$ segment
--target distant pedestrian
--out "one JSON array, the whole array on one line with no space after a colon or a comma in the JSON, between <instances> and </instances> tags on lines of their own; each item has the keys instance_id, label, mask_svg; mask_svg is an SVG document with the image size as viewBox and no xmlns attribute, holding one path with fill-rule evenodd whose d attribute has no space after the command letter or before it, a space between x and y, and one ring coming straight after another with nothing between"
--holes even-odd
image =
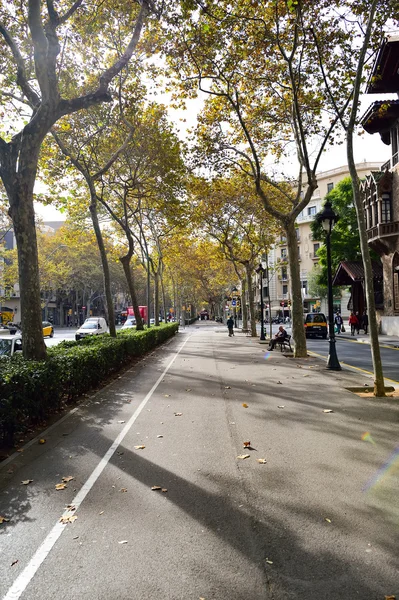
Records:
<instances>
[{"instance_id":1,"label":"distant pedestrian","mask_svg":"<svg viewBox=\"0 0 399 600\"><path fill-rule=\"evenodd\" d=\"M364 331L365 334L369 333L368 332L369 319L368 316L367 311L365 310L362 316L361 322L361 326Z\"/></svg>"},{"instance_id":2,"label":"distant pedestrian","mask_svg":"<svg viewBox=\"0 0 399 600\"><path fill-rule=\"evenodd\" d=\"M358 330L359 326L359 321L356 315L352 312L351 311L348 322L351 329L351 335L354 336L355 332L355 330Z\"/></svg>"},{"instance_id":3,"label":"distant pedestrian","mask_svg":"<svg viewBox=\"0 0 399 600\"><path fill-rule=\"evenodd\" d=\"M338 311L337 313L334 320L337 330L337 334L340 334L343 323L343 321L342 317Z\"/></svg>"},{"instance_id":4,"label":"distant pedestrian","mask_svg":"<svg viewBox=\"0 0 399 600\"><path fill-rule=\"evenodd\" d=\"M357 333L359 336L361 324L361 317L359 312L358 310L355 314L356 318L357 318L358 322L356 327Z\"/></svg>"},{"instance_id":5,"label":"distant pedestrian","mask_svg":"<svg viewBox=\"0 0 399 600\"><path fill-rule=\"evenodd\" d=\"M227 321L228 333L229 337L234 336L234 320L232 316L231 315Z\"/></svg>"}]
</instances>

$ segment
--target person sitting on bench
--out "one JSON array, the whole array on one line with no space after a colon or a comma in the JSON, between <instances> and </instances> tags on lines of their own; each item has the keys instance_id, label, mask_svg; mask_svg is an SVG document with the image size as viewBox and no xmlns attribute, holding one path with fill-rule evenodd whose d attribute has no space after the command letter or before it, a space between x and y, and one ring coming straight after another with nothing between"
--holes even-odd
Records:
<instances>
[{"instance_id":1,"label":"person sitting on bench","mask_svg":"<svg viewBox=\"0 0 399 600\"><path fill-rule=\"evenodd\" d=\"M280 326L278 331L275 335L274 339L270 341L270 344L268 350L273 351L277 343L283 343L285 339L286 339L288 335L286 331L283 327L284 326Z\"/></svg>"}]
</instances>

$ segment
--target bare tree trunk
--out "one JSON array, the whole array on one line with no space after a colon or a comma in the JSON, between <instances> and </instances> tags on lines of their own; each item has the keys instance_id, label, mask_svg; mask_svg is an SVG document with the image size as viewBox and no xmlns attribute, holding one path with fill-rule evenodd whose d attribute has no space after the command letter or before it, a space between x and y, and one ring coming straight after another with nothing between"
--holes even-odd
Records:
<instances>
[{"instance_id":1,"label":"bare tree trunk","mask_svg":"<svg viewBox=\"0 0 399 600\"><path fill-rule=\"evenodd\" d=\"M251 337L257 337L255 311L252 284L252 280L253 270L249 264L245 264L246 276L248 291L249 305L249 309L251 325Z\"/></svg>"},{"instance_id":2,"label":"bare tree trunk","mask_svg":"<svg viewBox=\"0 0 399 600\"><path fill-rule=\"evenodd\" d=\"M295 342L294 355L297 358L302 358L307 356L306 339L303 321L303 306L300 276L300 271L298 247L298 242L296 237L295 222L293 219L287 219L284 225L287 241L290 276L290 285L292 305L291 318L292 316L292 336Z\"/></svg>"},{"instance_id":3,"label":"bare tree trunk","mask_svg":"<svg viewBox=\"0 0 399 600\"><path fill-rule=\"evenodd\" d=\"M155 325L159 327L159 275L158 271L154 271L154 311Z\"/></svg>"},{"instance_id":4,"label":"bare tree trunk","mask_svg":"<svg viewBox=\"0 0 399 600\"><path fill-rule=\"evenodd\" d=\"M385 396L385 386L378 335L378 326L376 314L372 263L369 250L363 204L360 191L359 182L354 160L353 151L353 137L348 135L347 140L347 154L349 170L352 180L353 195L357 216L361 251L364 269L367 306L369 318L370 341L374 375L374 395L380 397Z\"/></svg>"},{"instance_id":5,"label":"bare tree trunk","mask_svg":"<svg viewBox=\"0 0 399 600\"><path fill-rule=\"evenodd\" d=\"M106 304L110 333L111 337L116 337L115 316L111 288L111 283L109 266L101 230L99 224L97 210L97 203L95 198L95 194L91 194L91 199L90 210L92 221L101 258L103 270Z\"/></svg>"},{"instance_id":6,"label":"bare tree trunk","mask_svg":"<svg viewBox=\"0 0 399 600\"><path fill-rule=\"evenodd\" d=\"M246 332L248 329L248 313L246 301L246 289L247 287L246 282L246 278L241 279L241 284L242 294L241 299L242 321L243 319L242 326L242 330Z\"/></svg>"},{"instance_id":7,"label":"bare tree trunk","mask_svg":"<svg viewBox=\"0 0 399 600\"><path fill-rule=\"evenodd\" d=\"M134 313L136 320L136 330L144 330L143 321L140 314L138 302L134 284L132 272L130 264L131 260L131 256L128 254L124 256L119 259L122 264L130 295Z\"/></svg>"}]
</instances>

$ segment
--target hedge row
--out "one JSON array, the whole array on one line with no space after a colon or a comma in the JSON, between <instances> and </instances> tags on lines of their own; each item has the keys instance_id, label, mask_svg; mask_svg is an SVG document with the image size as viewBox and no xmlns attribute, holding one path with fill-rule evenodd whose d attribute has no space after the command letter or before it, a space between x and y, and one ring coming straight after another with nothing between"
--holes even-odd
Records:
<instances>
[{"instance_id":1,"label":"hedge row","mask_svg":"<svg viewBox=\"0 0 399 600\"><path fill-rule=\"evenodd\" d=\"M178 323L170 323L142 331L130 330L118 333L116 339L106 335L86 337L79 341L65 341L49 349L47 360L39 362L26 360L20 355L0 359L0 442L10 444L16 432L23 433L28 427L42 421L51 413L72 402L80 395L95 387L112 374L116 372L133 357L140 356L174 335L178 329Z\"/></svg>"}]
</instances>

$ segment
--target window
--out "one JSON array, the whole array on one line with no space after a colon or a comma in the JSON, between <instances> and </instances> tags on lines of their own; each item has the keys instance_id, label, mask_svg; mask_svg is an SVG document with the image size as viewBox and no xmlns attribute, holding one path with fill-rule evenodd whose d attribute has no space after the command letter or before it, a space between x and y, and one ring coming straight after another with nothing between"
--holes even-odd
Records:
<instances>
[{"instance_id":1,"label":"window","mask_svg":"<svg viewBox=\"0 0 399 600\"><path fill-rule=\"evenodd\" d=\"M281 271L281 276L282 280L287 280L287 268L282 268Z\"/></svg>"},{"instance_id":2,"label":"window","mask_svg":"<svg viewBox=\"0 0 399 600\"><path fill-rule=\"evenodd\" d=\"M394 165L398 163L398 132L397 127L395 127L391 129L391 136L392 156L392 165Z\"/></svg>"},{"instance_id":3,"label":"window","mask_svg":"<svg viewBox=\"0 0 399 600\"><path fill-rule=\"evenodd\" d=\"M303 281L301 282L302 288L303 290L305 295L307 295L307 285L308 287L307 281Z\"/></svg>"},{"instance_id":4,"label":"window","mask_svg":"<svg viewBox=\"0 0 399 600\"><path fill-rule=\"evenodd\" d=\"M286 259L287 257L287 250L286 248L282 248L281 251L281 259Z\"/></svg>"},{"instance_id":5,"label":"window","mask_svg":"<svg viewBox=\"0 0 399 600\"><path fill-rule=\"evenodd\" d=\"M320 243L314 243L313 246L313 253L315 257L317 253L317 252L320 247Z\"/></svg>"},{"instance_id":6,"label":"window","mask_svg":"<svg viewBox=\"0 0 399 600\"><path fill-rule=\"evenodd\" d=\"M295 229L296 235L296 239L298 240L300 239L300 235L299 228L297 228Z\"/></svg>"},{"instance_id":7,"label":"window","mask_svg":"<svg viewBox=\"0 0 399 600\"><path fill-rule=\"evenodd\" d=\"M386 223L391 222L392 218L391 197L389 193L383 193L381 199L381 221L382 223Z\"/></svg>"},{"instance_id":8,"label":"window","mask_svg":"<svg viewBox=\"0 0 399 600\"><path fill-rule=\"evenodd\" d=\"M280 237L280 242L282 243L286 243L286 236L282 234Z\"/></svg>"},{"instance_id":9,"label":"window","mask_svg":"<svg viewBox=\"0 0 399 600\"><path fill-rule=\"evenodd\" d=\"M312 216L316 215L316 206L311 206L313 207L308 207L307 212L308 216Z\"/></svg>"},{"instance_id":10,"label":"window","mask_svg":"<svg viewBox=\"0 0 399 600\"><path fill-rule=\"evenodd\" d=\"M333 190L334 186L334 184L332 183L328 183L327 186L327 193L331 192Z\"/></svg>"},{"instance_id":11,"label":"window","mask_svg":"<svg viewBox=\"0 0 399 600\"><path fill-rule=\"evenodd\" d=\"M283 290L283 294L284 296L288 294L288 285L285 284L282 286Z\"/></svg>"}]
</instances>

